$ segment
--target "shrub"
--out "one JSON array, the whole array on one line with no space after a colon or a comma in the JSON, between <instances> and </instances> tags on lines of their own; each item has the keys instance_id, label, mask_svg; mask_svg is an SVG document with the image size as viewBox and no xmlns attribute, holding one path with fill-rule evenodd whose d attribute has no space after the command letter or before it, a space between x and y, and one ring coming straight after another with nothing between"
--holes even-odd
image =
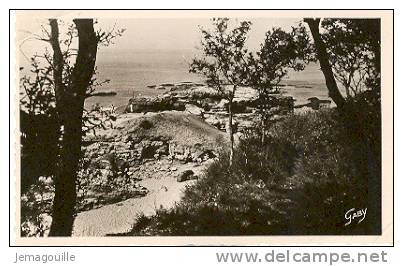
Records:
<instances>
[{"instance_id":1,"label":"shrub","mask_svg":"<svg viewBox=\"0 0 403 266\"><path fill-rule=\"evenodd\" d=\"M283 212L277 205L282 203L284 199L275 191L268 188L279 182L283 182L293 167L293 161L296 155L295 150L287 141L275 142L273 138L268 138L263 146L258 138L241 139L232 167L229 167L228 156L225 152L220 152L220 158L211 165L197 184L186 190L183 200L174 208L170 210L160 209L152 218L143 216L139 217L130 234L141 235L219 235L246 234L250 235L265 234L275 234Z\"/></svg>"},{"instance_id":2,"label":"shrub","mask_svg":"<svg viewBox=\"0 0 403 266\"><path fill-rule=\"evenodd\" d=\"M241 139L236 152L232 170L233 172L244 176L248 179L255 180L261 180L266 183L277 183L283 180L292 173L295 157L296 159L296 149L291 143L284 139L275 139L271 137L266 138L264 144L262 144L260 138L253 137L251 138Z\"/></svg>"},{"instance_id":3,"label":"shrub","mask_svg":"<svg viewBox=\"0 0 403 266\"><path fill-rule=\"evenodd\" d=\"M223 173L218 169L222 166L216 163L209 169L210 175L201 180L191 189L187 190L183 199L176 207L170 210L161 209L157 211L156 215L152 217L141 216L137 221L130 234L139 235L229 235L246 234L250 235L263 234L270 234L270 228L279 215L279 211L274 208L274 199L272 193L268 190L260 182L252 181L247 181L232 175L231 172ZM213 173L221 173L217 176Z\"/></svg>"},{"instance_id":4,"label":"shrub","mask_svg":"<svg viewBox=\"0 0 403 266\"><path fill-rule=\"evenodd\" d=\"M139 127L143 128L141 129L147 129L145 130L152 128L153 126L153 124L149 121L145 119L143 120L139 123Z\"/></svg>"},{"instance_id":5,"label":"shrub","mask_svg":"<svg viewBox=\"0 0 403 266\"><path fill-rule=\"evenodd\" d=\"M152 217L141 216L128 235L244 235L313 234L370 234L377 233L379 229L376 220L380 218L374 213L359 225L355 224L346 227L344 214L351 208L368 208L368 213L372 212L369 200L368 169L362 169L362 163L367 156L360 142L351 142L351 132L342 115L332 109L290 116L270 127L264 144L256 133L244 136L237 147L232 167L228 165L227 154L221 153L220 158L209 167L198 183L186 190L183 200L170 210L161 209Z\"/></svg>"},{"instance_id":6,"label":"shrub","mask_svg":"<svg viewBox=\"0 0 403 266\"><path fill-rule=\"evenodd\" d=\"M345 113L340 113L335 110L322 110L322 111L293 116L287 118L273 127L270 132L277 139L286 138L295 146L299 154L295 167L295 172L291 179L297 189L288 191L288 198L296 203L289 214L294 222L287 225L289 231L293 234L370 234L377 233L380 229L377 222L380 217L370 200L371 194L369 190L370 186L369 181L371 177L368 173L375 172L368 168L368 151L362 141L366 138L363 134L359 139L353 135L351 127L352 120L347 124ZM345 227L344 215L350 208L365 208L366 206L371 214L364 223L358 226L355 224ZM367 128L366 123L360 124L359 128ZM378 189L373 188L374 195Z\"/></svg>"},{"instance_id":7,"label":"shrub","mask_svg":"<svg viewBox=\"0 0 403 266\"><path fill-rule=\"evenodd\" d=\"M51 215L54 190L52 177L47 177L41 176L31 185L21 197L21 237L42 237L46 235L50 227Z\"/></svg>"}]
</instances>

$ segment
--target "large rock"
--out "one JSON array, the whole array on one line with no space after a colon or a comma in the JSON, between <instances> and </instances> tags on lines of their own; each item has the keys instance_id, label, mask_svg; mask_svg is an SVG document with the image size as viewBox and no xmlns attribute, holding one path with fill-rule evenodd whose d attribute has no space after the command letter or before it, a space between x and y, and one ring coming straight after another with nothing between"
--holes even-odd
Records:
<instances>
[{"instance_id":1,"label":"large rock","mask_svg":"<svg viewBox=\"0 0 403 266\"><path fill-rule=\"evenodd\" d=\"M202 162L207 161L207 160L216 158L218 155L215 151L211 150L196 150L191 156L193 160L193 161L198 162Z\"/></svg>"},{"instance_id":2,"label":"large rock","mask_svg":"<svg viewBox=\"0 0 403 266\"><path fill-rule=\"evenodd\" d=\"M196 179L198 178L192 170L186 170L180 174L177 178L178 183L179 182L183 182L189 180Z\"/></svg>"},{"instance_id":3,"label":"large rock","mask_svg":"<svg viewBox=\"0 0 403 266\"><path fill-rule=\"evenodd\" d=\"M137 145L140 156L140 159L145 159L156 158L156 156L168 155L168 144L162 141L157 141L143 140L142 142Z\"/></svg>"},{"instance_id":4,"label":"large rock","mask_svg":"<svg viewBox=\"0 0 403 266\"><path fill-rule=\"evenodd\" d=\"M169 110L173 110L184 111L185 109L185 104L180 102L175 98L169 95L163 95L165 96L151 97L136 97L129 100L129 103L126 109L126 112L131 113L152 112L156 112Z\"/></svg>"},{"instance_id":5,"label":"large rock","mask_svg":"<svg viewBox=\"0 0 403 266\"><path fill-rule=\"evenodd\" d=\"M187 112L200 116L202 116L204 113L205 112L204 109L199 107L192 104L186 104L185 107Z\"/></svg>"}]
</instances>

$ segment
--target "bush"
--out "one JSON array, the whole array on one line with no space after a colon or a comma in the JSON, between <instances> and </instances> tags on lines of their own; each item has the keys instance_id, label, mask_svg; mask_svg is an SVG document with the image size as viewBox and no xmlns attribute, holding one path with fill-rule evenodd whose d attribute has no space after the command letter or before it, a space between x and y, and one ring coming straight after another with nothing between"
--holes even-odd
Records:
<instances>
[{"instance_id":1,"label":"bush","mask_svg":"<svg viewBox=\"0 0 403 266\"><path fill-rule=\"evenodd\" d=\"M21 236L24 237L41 237L46 236L50 228L51 216L54 193L54 189L52 177L47 177L41 176L31 185L21 197Z\"/></svg>"},{"instance_id":2,"label":"bush","mask_svg":"<svg viewBox=\"0 0 403 266\"><path fill-rule=\"evenodd\" d=\"M376 233L379 228L375 227L377 216L367 217L366 223L358 225L344 226L345 221L344 214L351 208L368 208L375 215L375 210L371 208L369 197L368 169L362 169L362 163L368 155L362 148L362 143L353 138L351 129L346 122L344 114L331 110L322 110L322 111L293 116L289 117L272 127L270 131L271 135L278 139L287 138L296 148L299 154L291 181L297 189L288 191L288 198L295 203L289 214L294 222L287 225L289 231L293 234L363 234ZM361 139L366 137L361 135Z\"/></svg>"},{"instance_id":3,"label":"bush","mask_svg":"<svg viewBox=\"0 0 403 266\"><path fill-rule=\"evenodd\" d=\"M192 189L188 189L185 194L184 199L174 208L170 210L160 209L155 216L151 217L141 216L137 221L130 234L137 235L233 235L244 234L253 235L265 233L270 234L271 223L277 219L279 212L274 208L273 203L275 199L270 191L265 188L266 187L259 182L237 179L229 173L221 173L218 180L214 180L216 176L212 175L203 179ZM221 167L215 164L209 171L211 173L217 171L216 167Z\"/></svg>"},{"instance_id":4,"label":"bush","mask_svg":"<svg viewBox=\"0 0 403 266\"><path fill-rule=\"evenodd\" d=\"M146 130L152 128L153 126L153 124L149 121L145 119L143 120L139 123L139 127L141 127L141 128Z\"/></svg>"},{"instance_id":5,"label":"bush","mask_svg":"<svg viewBox=\"0 0 403 266\"><path fill-rule=\"evenodd\" d=\"M359 225L355 224L345 227L345 212L352 208L368 208L368 213L372 212L369 200L368 170L362 170L362 162L367 156L361 148L361 142L352 142L350 130L344 119L336 110L322 110L322 111L289 116L270 127L265 143L261 144L261 138L257 135L248 135L241 139L236 149L232 167L228 166L228 154L222 153L218 161L211 165L196 185L187 189L184 198L175 208L168 210L161 209L152 217L141 216L128 235L232 235L327 234L373 234L379 231L376 221L379 217L372 215Z\"/></svg>"},{"instance_id":6,"label":"bush","mask_svg":"<svg viewBox=\"0 0 403 266\"><path fill-rule=\"evenodd\" d=\"M242 175L251 180L261 180L267 184L277 183L283 180L292 173L297 152L294 146L288 141L284 139L276 139L272 137L266 138L263 145L260 138L253 137L251 138L241 139L236 151L232 169L233 172L238 175Z\"/></svg>"}]
</instances>

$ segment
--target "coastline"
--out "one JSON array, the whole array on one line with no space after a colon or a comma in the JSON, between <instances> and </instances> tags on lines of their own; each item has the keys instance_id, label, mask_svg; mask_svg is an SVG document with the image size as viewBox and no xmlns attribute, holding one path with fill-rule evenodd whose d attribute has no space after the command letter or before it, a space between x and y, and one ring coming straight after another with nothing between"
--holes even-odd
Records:
<instances>
[{"instance_id":1,"label":"coastline","mask_svg":"<svg viewBox=\"0 0 403 266\"><path fill-rule=\"evenodd\" d=\"M131 98L138 97L155 97L160 96L169 91L168 89L162 89L161 86L168 84L173 84L198 83L187 80L183 81L172 81L155 84L150 84L143 88L138 88L134 86L132 89L124 89L110 88L97 90L97 92L112 92L116 94L114 95L96 96L88 98L85 103L86 108L90 108L93 104L98 104L104 107L108 107L113 104L116 109L123 109L128 105ZM307 99L311 97L317 97L323 100L331 100L327 94L326 84L322 81L313 80L315 81L293 80L287 80L281 84L280 92L284 94L284 96L292 96L295 100L295 104L304 104L308 103ZM332 101L332 107L334 104Z\"/></svg>"}]
</instances>

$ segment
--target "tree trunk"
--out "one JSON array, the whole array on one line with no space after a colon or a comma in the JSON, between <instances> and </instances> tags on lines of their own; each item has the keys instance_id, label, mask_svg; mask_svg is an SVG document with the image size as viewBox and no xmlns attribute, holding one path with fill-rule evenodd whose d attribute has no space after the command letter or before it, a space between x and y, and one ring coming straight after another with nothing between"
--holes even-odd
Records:
<instances>
[{"instance_id":1,"label":"tree trunk","mask_svg":"<svg viewBox=\"0 0 403 266\"><path fill-rule=\"evenodd\" d=\"M55 195L53 205L52 226L51 224L50 236L71 236L74 219L74 210L76 202L76 182L78 166L81 149L81 118L79 110L76 107L71 113L70 117L65 122L60 154L60 160L57 173L54 181L55 187Z\"/></svg>"},{"instance_id":2,"label":"tree trunk","mask_svg":"<svg viewBox=\"0 0 403 266\"><path fill-rule=\"evenodd\" d=\"M229 125L230 143L231 147L230 148L230 154L229 163L230 167L231 167L233 163L234 149L234 143L233 126L233 116L232 105L233 99L231 98L230 97L228 105L229 119Z\"/></svg>"},{"instance_id":3,"label":"tree trunk","mask_svg":"<svg viewBox=\"0 0 403 266\"><path fill-rule=\"evenodd\" d=\"M52 223L49 236L70 236L72 232L75 212L76 196L76 183L79 161L81 153L82 125L82 120L85 96L94 71L97 49L98 40L93 27L93 19L76 19L74 20L78 33L79 43L77 56L75 65L70 78L70 83L67 87L63 84L62 75L64 60L60 51L60 47L58 39L58 27L56 19L50 20L51 30L51 42L54 53L53 61L54 65L54 74L56 101L56 107L59 119L64 129L62 136L60 155L58 170L55 177L55 195L53 205Z\"/></svg>"},{"instance_id":4,"label":"tree trunk","mask_svg":"<svg viewBox=\"0 0 403 266\"><path fill-rule=\"evenodd\" d=\"M266 128L265 115L262 115L262 119L261 123L262 121L261 127L262 125L262 130L261 134L262 132L261 140L262 146L264 145L265 141Z\"/></svg>"},{"instance_id":5,"label":"tree trunk","mask_svg":"<svg viewBox=\"0 0 403 266\"><path fill-rule=\"evenodd\" d=\"M345 102L344 98L341 94L339 90L335 79L329 61L329 57L325 45L322 40L319 31L319 27L320 19L306 18L303 20L308 24L313 37L321 69L324 75L330 98L334 101L338 108L342 108Z\"/></svg>"},{"instance_id":6,"label":"tree trunk","mask_svg":"<svg viewBox=\"0 0 403 266\"><path fill-rule=\"evenodd\" d=\"M60 121L62 119L61 115L63 110L59 109L63 106L63 96L66 90L65 85L63 82L63 73L64 61L59 41L59 33L58 24L56 19L50 19L51 34L50 41L53 51L53 76L54 86L56 101L56 106Z\"/></svg>"}]
</instances>

